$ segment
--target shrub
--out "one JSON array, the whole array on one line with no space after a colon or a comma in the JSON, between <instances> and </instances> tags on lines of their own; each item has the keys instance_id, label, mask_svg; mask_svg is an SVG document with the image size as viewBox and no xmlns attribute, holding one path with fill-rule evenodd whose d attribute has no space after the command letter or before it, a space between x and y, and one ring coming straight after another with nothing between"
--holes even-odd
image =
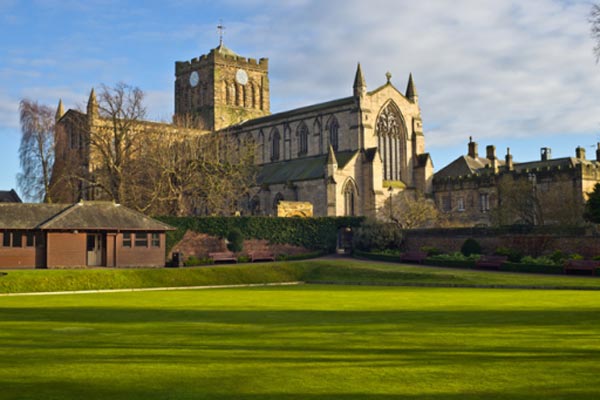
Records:
<instances>
[{"instance_id":1,"label":"shrub","mask_svg":"<svg viewBox=\"0 0 600 400\"><path fill-rule=\"evenodd\" d=\"M499 247L495 250L494 255L495 255L508 257L508 261L510 262L517 263L522 259L523 255L520 251L513 249L505 247Z\"/></svg>"},{"instance_id":2,"label":"shrub","mask_svg":"<svg viewBox=\"0 0 600 400\"><path fill-rule=\"evenodd\" d=\"M473 254L481 254L481 247L479 243L474 239L472 238L468 238L463 244L461 248L461 253L466 256L469 256Z\"/></svg>"},{"instance_id":3,"label":"shrub","mask_svg":"<svg viewBox=\"0 0 600 400\"><path fill-rule=\"evenodd\" d=\"M380 251L388 249L398 249L401 245L403 241L403 235L401 230L397 225L389 223L384 223L373 220L369 220L353 232L353 244L355 248L365 251Z\"/></svg>"},{"instance_id":4,"label":"shrub","mask_svg":"<svg viewBox=\"0 0 600 400\"><path fill-rule=\"evenodd\" d=\"M245 263L250 262L250 257L248 256L238 256L237 259L238 263Z\"/></svg>"},{"instance_id":5,"label":"shrub","mask_svg":"<svg viewBox=\"0 0 600 400\"><path fill-rule=\"evenodd\" d=\"M592 257L592 260L596 261L600 261L600 255Z\"/></svg>"},{"instance_id":6,"label":"shrub","mask_svg":"<svg viewBox=\"0 0 600 400\"><path fill-rule=\"evenodd\" d=\"M425 253L429 256L434 256L442 254L443 252L439 249L435 247L431 246L424 246L420 248L421 251Z\"/></svg>"},{"instance_id":7,"label":"shrub","mask_svg":"<svg viewBox=\"0 0 600 400\"><path fill-rule=\"evenodd\" d=\"M235 228L230 230L227 236L228 243L227 246L228 249L233 252L238 252L242 251L243 247L243 242L244 238L240 230Z\"/></svg>"},{"instance_id":8,"label":"shrub","mask_svg":"<svg viewBox=\"0 0 600 400\"><path fill-rule=\"evenodd\" d=\"M198 258L195 256L191 256L186 260L184 262L184 266L193 266L206 265L213 264L213 260L209 258Z\"/></svg>"},{"instance_id":9,"label":"shrub","mask_svg":"<svg viewBox=\"0 0 600 400\"><path fill-rule=\"evenodd\" d=\"M568 258L570 260L583 260L584 258L583 256L577 253L572 253L574 254L570 254Z\"/></svg>"},{"instance_id":10,"label":"shrub","mask_svg":"<svg viewBox=\"0 0 600 400\"><path fill-rule=\"evenodd\" d=\"M546 265L550 266L555 265L560 265L560 262L556 262L551 258L547 256L543 256L535 258L530 256L526 256L522 258L521 262L522 264L541 265Z\"/></svg>"},{"instance_id":11,"label":"shrub","mask_svg":"<svg viewBox=\"0 0 600 400\"><path fill-rule=\"evenodd\" d=\"M563 262L563 261L567 259L567 254L561 251L561 250L557 250L553 252L549 257L555 264L559 264Z\"/></svg>"}]
</instances>

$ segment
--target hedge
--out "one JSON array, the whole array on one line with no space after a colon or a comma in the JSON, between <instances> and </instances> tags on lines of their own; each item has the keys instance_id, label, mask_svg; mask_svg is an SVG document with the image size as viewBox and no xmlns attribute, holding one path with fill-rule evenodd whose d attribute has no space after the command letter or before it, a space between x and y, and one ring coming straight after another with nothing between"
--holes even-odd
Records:
<instances>
[{"instance_id":1,"label":"hedge","mask_svg":"<svg viewBox=\"0 0 600 400\"><path fill-rule=\"evenodd\" d=\"M519 263L507 262L503 263L499 269L500 271L515 272L537 273L548 274L563 274L563 265L547 265L537 264Z\"/></svg>"},{"instance_id":2,"label":"hedge","mask_svg":"<svg viewBox=\"0 0 600 400\"><path fill-rule=\"evenodd\" d=\"M290 244L304 247L308 249L328 252L332 252L336 249L338 230L345 227L358 227L364 221L364 217L330 217L308 218L286 218L246 216L248 217L156 217L161 221L178 229L167 233L167 253L178 242L182 239L187 230L224 238L233 229L239 229L244 237L248 239L262 239L274 244Z\"/></svg>"}]
</instances>

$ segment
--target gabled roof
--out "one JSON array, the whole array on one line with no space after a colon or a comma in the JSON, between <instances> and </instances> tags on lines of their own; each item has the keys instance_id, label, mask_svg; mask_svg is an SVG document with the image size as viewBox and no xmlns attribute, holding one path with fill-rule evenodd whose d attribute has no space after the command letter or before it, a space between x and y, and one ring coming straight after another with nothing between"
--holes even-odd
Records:
<instances>
[{"instance_id":1,"label":"gabled roof","mask_svg":"<svg viewBox=\"0 0 600 400\"><path fill-rule=\"evenodd\" d=\"M492 164L491 160L483 157L472 157L463 155L458 158L436 173L434 175L435 178L451 177L464 176L477 173L484 169ZM497 158L498 166L505 166L505 161Z\"/></svg>"},{"instance_id":2,"label":"gabled roof","mask_svg":"<svg viewBox=\"0 0 600 400\"><path fill-rule=\"evenodd\" d=\"M69 204L42 204L20 203L0 203L0 229L37 229L39 225L49 220L56 215L68 208Z\"/></svg>"},{"instance_id":3,"label":"gabled roof","mask_svg":"<svg viewBox=\"0 0 600 400\"><path fill-rule=\"evenodd\" d=\"M267 164L260 167L257 179L257 184L272 184L301 181L320 179L324 178L328 158L328 154L319 155L319 156L303 158ZM335 159L337 160L338 168L344 168L352 158L356 155L357 151L335 152Z\"/></svg>"},{"instance_id":4,"label":"gabled roof","mask_svg":"<svg viewBox=\"0 0 600 400\"><path fill-rule=\"evenodd\" d=\"M4 202L17 203L21 203L22 201L14 189L9 190L11 191L0 191L0 203Z\"/></svg>"},{"instance_id":5,"label":"gabled roof","mask_svg":"<svg viewBox=\"0 0 600 400\"><path fill-rule=\"evenodd\" d=\"M70 205L66 204L22 204L10 203L0 204L0 229L29 229L52 230L125 230L158 231L173 230L171 226L155 220L128 208L111 202L82 202Z\"/></svg>"}]
</instances>

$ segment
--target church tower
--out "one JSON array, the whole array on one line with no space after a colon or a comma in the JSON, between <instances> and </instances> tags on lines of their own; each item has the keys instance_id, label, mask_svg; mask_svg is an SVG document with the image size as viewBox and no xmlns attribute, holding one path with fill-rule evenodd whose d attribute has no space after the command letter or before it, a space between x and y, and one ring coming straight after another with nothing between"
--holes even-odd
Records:
<instances>
[{"instance_id":1,"label":"church tower","mask_svg":"<svg viewBox=\"0 0 600 400\"><path fill-rule=\"evenodd\" d=\"M241 57L225 46L221 41L220 45L206 54L188 61L175 63L175 111L174 122L187 126L205 130L221 130L231 125L270 114L269 86L268 73L268 59L263 58L259 60Z\"/></svg>"}]
</instances>

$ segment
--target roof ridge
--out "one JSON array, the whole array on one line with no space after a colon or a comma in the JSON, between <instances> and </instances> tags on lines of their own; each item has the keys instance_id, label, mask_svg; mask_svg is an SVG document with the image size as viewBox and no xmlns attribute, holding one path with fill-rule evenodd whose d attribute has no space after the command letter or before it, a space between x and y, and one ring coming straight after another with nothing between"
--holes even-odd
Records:
<instances>
[{"instance_id":1,"label":"roof ridge","mask_svg":"<svg viewBox=\"0 0 600 400\"><path fill-rule=\"evenodd\" d=\"M58 213L44 221L41 222L34 228L39 229L43 229L45 225L47 225L60 219L72 212L72 211L75 207L76 206L82 204L80 203L74 203L59 211Z\"/></svg>"}]
</instances>

